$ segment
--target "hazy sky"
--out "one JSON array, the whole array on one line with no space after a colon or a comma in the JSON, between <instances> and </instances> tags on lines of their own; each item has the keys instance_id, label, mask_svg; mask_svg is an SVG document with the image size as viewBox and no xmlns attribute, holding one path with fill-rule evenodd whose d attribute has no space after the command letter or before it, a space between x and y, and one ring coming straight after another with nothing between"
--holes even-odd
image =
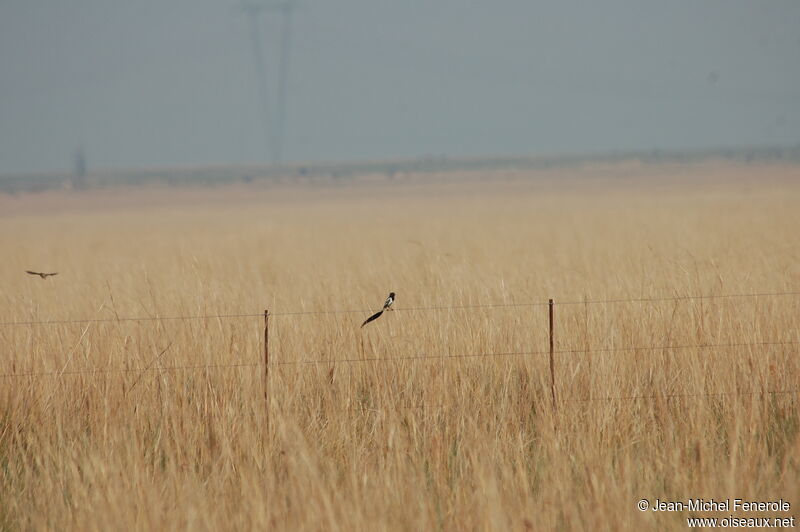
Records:
<instances>
[{"instance_id":1,"label":"hazy sky","mask_svg":"<svg viewBox=\"0 0 800 532\"><path fill-rule=\"evenodd\" d=\"M288 98L285 158L290 161L373 159L436 155L469 156L800 143L800 0L657 0L552 1L514 0L303 0L295 15ZM0 0L0 173L70 168L75 149L84 146L90 167L117 167L265 162L268 157L246 19L229 0ZM262 18L267 73L273 98L277 70L278 16L273 14Z\"/></svg>"}]
</instances>

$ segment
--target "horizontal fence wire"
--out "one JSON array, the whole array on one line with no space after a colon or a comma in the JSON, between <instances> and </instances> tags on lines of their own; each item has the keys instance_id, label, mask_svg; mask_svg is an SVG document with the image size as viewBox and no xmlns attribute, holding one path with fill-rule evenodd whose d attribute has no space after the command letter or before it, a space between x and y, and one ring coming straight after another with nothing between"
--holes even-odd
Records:
<instances>
[{"instance_id":1,"label":"horizontal fence wire","mask_svg":"<svg viewBox=\"0 0 800 532\"><path fill-rule=\"evenodd\" d=\"M790 291L786 292L773 292L751 293L725 294L689 295L681 296L662 297L648 298L627 298L596 300L592 300L554 301L554 305L604 304L609 304L639 302L662 302L692 300L705 300L722 299L745 298L771 297L792 296L796 296L800 295L800 291Z\"/></svg>"},{"instance_id":2,"label":"horizontal fence wire","mask_svg":"<svg viewBox=\"0 0 800 532\"><path fill-rule=\"evenodd\" d=\"M690 393L680 393L637 395L607 396L584 398L565 398L560 400L578 402L606 401L621 400L644 400L701 397L731 397L742 396L765 395L792 395L800 392L800 388L794 388L783 390L755 390L731 392Z\"/></svg>"},{"instance_id":3,"label":"horizontal fence wire","mask_svg":"<svg viewBox=\"0 0 800 532\"><path fill-rule=\"evenodd\" d=\"M259 313L216 314L198 315L169 316L157 317L132 317L81 319L48 320L34 321L12 321L0 322L0 326L17 326L50 325L81 324L128 322L145 322L166 321L220 319L230 319L250 317L264 317L264 312Z\"/></svg>"},{"instance_id":4,"label":"horizontal fence wire","mask_svg":"<svg viewBox=\"0 0 800 532\"><path fill-rule=\"evenodd\" d=\"M372 357L341 359L314 359L270 362L269 367L329 364L380 363L418 362L428 360L486 358L522 356L540 356L549 355L549 350L523 351L459 354L423 354L395 357ZM103 375L117 373L135 373L189 370L210 370L249 367L264 367L264 362L254 362L252 363L175 365L128 368L98 368L82 370L73 370L0 374L0 378L45 377L56 377L64 375ZM734 343L620 347L589 349L555 350L553 355L622 352L704 349L726 349L744 347L785 346L800 345L800 341L781 341L748 342Z\"/></svg>"},{"instance_id":5,"label":"horizontal fence wire","mask_svg":"<svg viewBox=\"0 0 800 532\"><path fill-rule=\"evenodd\" d=\"M620 401L626 401L691 398L728 397L763 396L794 395L800 393L800 388L781 390L749 390L733 392L687 393L636 395L604 396L585 398L576 398L572 397L560 398L558 401L571 402ZM378 411L388 409L401 410L424 409L442 409L450 407L456 408L460 407L481 409L481 405L467 405L457 404L449 405L430 403L418 403L414 404L393 404L388 406L356 404L346 408L338 408L334 410L349 411L357 410L364 411ZM279 411L299 412L315 409L313 407L301 408L292 408L278 407Z\"/></svg>"},{"instance_id":6,"label":"horizontal fence wire","mask_svg":"<svg viewBox=\"0 0 800 532\"><path fill-rule=\"evenodd\" d=\"M98 318L90 319L66 319L19 321L10 321L0 322L0 326L21 326L132 322L146 322L217 319L228 319L264 317L264 313L246 313L163 316ZM589 305L658 302L702 300L748 298L800 296L800 291L693 295L647 298L636 298L594 299L559 301L554 301L554 305ZM534 301L525 303L495 303L439 306L393 307L392 310L403 312L431 312L435 311L510 308L548 307L549 302L545 301ZM279 317L373 313L376 309L341 309L310 311L269 312L269 317Z\"/></svg>"},{"instance_id":7,"label":"horizontal fence wire","mask_svg":"<svg viewBox=\"0 0 800 532\"><path fill-rule=\"evenodd\" d=\"M349 363L381 362L390 363L410 361L445 359L483 358L521 356L540 356L549 355L549 350L541 350L537 351L519 351L492 353L448 354L439 354L435 355L423 354L388 358L384 357L375 357L340 359L313 359L293 361L281 361L270 363L271 366ZM679 350L722 348L771 346L778 345L800 345L800 342L790 341L766 341L764 342L752 342L717 344L701 344L650 346L620 347L589 349L555 350L553 355L566 354L599 353L641 351Z\"/></svg>"},{"instance_id":8,"label":"horizontal fence wire","mask_svg":"<svg viewBox=\"0 0 800 532\"><path fill-rule=\"evenodd\" d=\"M98 376L116 374L136 373L140 374L198 370L215 371L227 369L265 367L263 362L248 363L175 365L126 368L94 368L86 370L67 370L0 374L0 378L30 378L84 375ZM420 354L397 357L372 357L333 359L314 359L271 362L269 366L295 366L324 364L391 363L449 359L485 358L519 356L542 356L550 354L550 350L485 353L453 354ZM563 355L620 352L724 349L800 345L800 340L753 342L620 347L554 350L553 355ZM264 318L265 312L253 313L240 313L170 316L125 317L85 319L0 322L0 326L77 324L219 319ZM589 299L554 302L555 305L587 305L748 298L798 296L800 291L694 295L648 298ZM630 401L701 397L715 397L761 395L796 395L800 389L703 393L660 393L645 395L628 395L581 398L563 397L560 401ZM489 309L533 307L545 307L550 303L542 301L525 303L499 303L441 306L401 307L394 309L401 312ZM270 317L371 313L373 309L365 310L329 310L268 313ZM394 409L443 408L446 405L426 404L411 405L391 405ZM383 407L356 405L349 409L367 410L379 410Z\"/></svg>"},{"instance_id":9,"label":"horizontal fence wire","mask_svg":"<svg viewBox=\"0 0 800 532\"><path fill-rule=\"evenodd\" d=\"M183 365L140 367L132 368L98 368L82 370L73 370L55 371L14 373L0 374L0 378L52 377L83 375L102 375L132 373L139 373L169 371L206 370L217 370L233 368L263 367L263 363L234 363L232 364L205 364Z\"/></svg>"}]
</instances>

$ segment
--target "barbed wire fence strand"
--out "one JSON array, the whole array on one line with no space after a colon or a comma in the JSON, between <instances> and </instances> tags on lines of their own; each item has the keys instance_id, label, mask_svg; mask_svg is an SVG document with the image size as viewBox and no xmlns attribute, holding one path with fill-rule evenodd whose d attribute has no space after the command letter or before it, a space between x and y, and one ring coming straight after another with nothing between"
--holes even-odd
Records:
<instances>
[{"instance_id":1,"label":"barbed wire fence strand","mask_svg":"<svg viewBox=\"0 0 800 532\"><path fill-rule=\"evenodd\" d=\"M692 398L725 397L767 396L786 395L795 395L800 393L800 387L790 389L768 390L749 390L730 392L680 393L605 396L585 398L569 397L560 400L566 402L624 401L661 400ZM467 408L481 408L486 405L464 405L460 403L453 403L449 405L434 403L394 404L388 406L357 403L337 410L348 411L358 410L365 411L377 411L390 409L401 410L422 409ZM294 412L315 410L312 405L303 408L279 407L279 410Z\"/></svg>"},{"instance_id":2,"label":"barbed wire fence strand","mask_svg":"<svg viewBox=\"0 0 800 532\"><path fill-rule=\"evenodd\" d=\"M317 359L263 363L201 364L127 368L95 368L84 370L12 373L0 374L0 378L21 378L58 377L73 375L103 375L131 373L138 373L139 377L155 369L159 371L218 370L234 368L250 368L262 366L276 366L354 363L392 363L441 359L489 358L497 357L566 354L701 349L726 349L742 347L752 347L798 345L798 341L783 341L741 342L736 343L617 347L586 349L499 352L494 353L442 354L421 354L397 357L368 357L344 359ZM124 317L70 320L51 320L0 322L1 326L107 323L122 322L151 322L173 320L225 319L265 317L267 312L173 316ZM798 296L800 291L691 295L651 298L622 298L598 300L565 301L554 304L559 305L579 305L718 299ZM568 397L561 399L567 401L594 401L664 399L683 397L705 397L720 396L796 394L798 389L784 390L767 390L742 392L689 393L591 397L587 399ZM415 307L396 308L399 311L429 311L532 307L554 305L550 302L499 303L468 305ZM269 316L290 316L365 313L372 310L328 310L269 313ZM444 405L421 404L397 408L436 408Z\"/></svg>"},{"instance_id":3,"label":"barbed wire fence strand","mask_svg":"<svg viewBox=\"0 0 800 532\"><path fill-rule=\"evenodd\" d=\"M523 356L543 356L549 354L549 350L538 350L536 351L520 351L455 354L434 354L422 353L410 356L314 359L304 359L292 361L278 361L269 363L271 367L315 365L326 365L368 363L380 363L395 364L405 362L416 362L430 360L484 358ZM0 374L0 378L53 377L76 375L105 375L117 373L140 373L162 371L203 370L213 370L231 368L264 367L264 362L216 364L200 364L122 368L96 368L76 370L11 373ZM800 345L800 341L782 341L742 342L731 343L636 346L611 347L607 348L555 350L555 354L570 354L627 352L646 351L723 349L772 346L793 346Z\"/></svg>"},{"instance_id":4,"label":"barbed wire fence strand","mask_svg":"<svg viewBox=\"0 0 800 532\"><path fill-rule=\"evenodd\" d=\"M128 317L16 321L0 321L0 326L63 325L70 324L138 322L218 319L263 318L263 312L257 313L239 313L205 314L164 316ZM589 299L583 300L554 301L555 306L635 303L722 299L800 296L800 291L787 291L783 292L775 292L687 295L649 298L619 298L596 300ZM545 301L533 301L522 303L496 303L438 306L400 307L392 309L401 312L411 312L484 309L499 308L516 308L547 307L549 303ZM375 309L331 309L333 310L270 312L270 317L310 316L363 313L372 313Z\"/></svg>"}]
</instances>

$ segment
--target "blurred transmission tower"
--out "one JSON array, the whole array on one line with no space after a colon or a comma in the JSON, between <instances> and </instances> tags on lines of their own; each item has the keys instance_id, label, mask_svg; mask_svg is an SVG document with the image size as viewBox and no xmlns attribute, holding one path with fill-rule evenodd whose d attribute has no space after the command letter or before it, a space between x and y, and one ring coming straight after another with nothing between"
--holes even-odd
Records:
<instances>
[{"instance_id":1,"label":"blurred transmission tower","mask_svg":"<svg viewBox=\"0 0 800 532\"><path fill-rule=\"evenodd\" d=\"M280 163L282 160L286 126L286 93L288 79L292 40L292 20L293 10L297 7L292 0L287 0L279 8L283 16L281 32L281 42L277 97L278 111L275 130L276 136L274 141L275 149L276 163Z\"/></svg>"},{"instance_id":2,"label":"blurred transmission tower","mask_svg":"<svg viewBox=\"0 0 800 532\"><path fill-rule=\"evenodd\" d=\"M249 31L258 87L259 97L261 101L263 126L266 140L267 150L271 164L281 164L285 137L286 111L286 93L292 42L292 19L293 11L297 7L293 0L287 0L282 2L262 3L242 3L238 6L238 10L244 13L249 19ZM282 16L276 101L277 99L277 111L273 120L271 112L269 93L260 24L260 15L267 11L279 12Z\"/></svg>"}]
</instances>

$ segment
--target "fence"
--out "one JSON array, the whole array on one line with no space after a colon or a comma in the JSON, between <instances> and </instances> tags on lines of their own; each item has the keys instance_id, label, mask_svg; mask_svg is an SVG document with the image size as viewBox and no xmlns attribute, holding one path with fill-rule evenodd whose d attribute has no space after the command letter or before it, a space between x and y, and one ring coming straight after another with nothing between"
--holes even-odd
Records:
<instances>
[{"instance_id":1,"label":"fence","mask_svg":"<svg viewBox=\"0 0 800 532\"><path fill-rule=\"evenodd\" d=\"M452 354L419 354L389 358L371 357L332 359L311 359L288 361L270 361L269 318L337 314L371 314L374 309L305 311L217 314L151 317L119 317L113 318L0 322L0 327L61 325L68 324L176 321L219 319L264 318L263 361L247 363L179 365L150 367L126 368L97 368L86 370L68 370L45 372L16 372L0 374L0 378L39 378L81 375L101 376L117 373L146 373L152 371L211 371L234 368L264 368L264 399L269 423L270 397L270 367L293 365L340 364L418 362L427 360L535 356L549 356L552 408L556 409L558 404L555 371L555 355L647 351L752 348L767 346L800 346L800 340L771 340L756 342L739 342L712 344L654 345L590 349L554 350L555 308L559 306L576 305L609 305L613 304L748 298L772 298L800 296L800 291L779 292L693 295L651 298L622 298L598 300L586 300L515 303L495 303L472 305L401 307L393 310L404 312L432 312L450 310L492 309L507 308L548 307L549 350ZM660 394L594 397L587 399L566 398L561 401L605 401L665 399L684 397L704 397L758 395L783 395L798 394L799 388L779 390L764 390L712 393ZM436 408L442 405L412 405L398 408Z\"/></svg>"}]
</instances>

